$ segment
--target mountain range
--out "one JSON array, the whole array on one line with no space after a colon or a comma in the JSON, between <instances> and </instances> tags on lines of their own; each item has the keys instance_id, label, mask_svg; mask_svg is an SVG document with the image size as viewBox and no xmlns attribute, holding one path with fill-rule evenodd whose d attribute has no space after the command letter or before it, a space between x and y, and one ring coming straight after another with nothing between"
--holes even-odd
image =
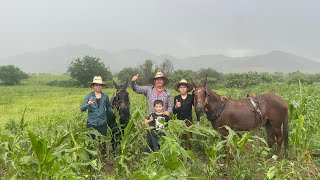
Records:
<instances>
[{"instance_id":1,"label":"mountain range","mask_svg":"<svg viewBox=\"0 0 320 180\"><path fill-rule=\"evenodd\" d=\"M101 49L97 49L87 45L67 45L58 47L36 52L31 52L13 56L0 58L0 65L14 65L18 67L23 71L29 73L37 73L60 74L66 73L66 71L71 61L76 58L88 55L90 56L99 57L112 72L118 72L126 67L136 67L148 59L152 60L156 64L160 64L163 60L168 59L173 63L175 69L186 69L197 70L203 68L212 68L224 73L237 72L246 72L250 71L263 72L281 72L285 73L299 71L307 73L320 73L320 62L293 54L281 51L272 51L268 53L254 56L242 57L233 58L218 54L216 55L202 55L183 58L176 58L173 56L165 54L157 55L143 50L137 49L126 50L118 52L110 52Z\"/></svg>"}]
</instances>

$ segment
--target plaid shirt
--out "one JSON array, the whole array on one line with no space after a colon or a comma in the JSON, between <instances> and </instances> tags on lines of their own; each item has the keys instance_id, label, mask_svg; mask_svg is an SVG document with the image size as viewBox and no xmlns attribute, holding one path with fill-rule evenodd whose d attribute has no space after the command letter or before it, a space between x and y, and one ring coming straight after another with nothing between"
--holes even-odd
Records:
<instances>
[{"instance_id":1,"label":"plaid shirt","mask_svg":"<svg viewBox=\"0 0 320 180\"><path fill-rule=\"evenodd\" d=\"M157 90L155 89L153 85L152 87L146 86L138 86L135 81L131 83L131 84L133 91L134 91L139 94L144 94L149 105L149 108L146 109L146 113L149 114L152 112L154 112L154 108L153 104L155 100L162 100L164 104L163 109L163 111L167 111L171 113L172 113L173 103L172 103L169 91L165 90L158 94Z\"/></svg>"}]
</instances>

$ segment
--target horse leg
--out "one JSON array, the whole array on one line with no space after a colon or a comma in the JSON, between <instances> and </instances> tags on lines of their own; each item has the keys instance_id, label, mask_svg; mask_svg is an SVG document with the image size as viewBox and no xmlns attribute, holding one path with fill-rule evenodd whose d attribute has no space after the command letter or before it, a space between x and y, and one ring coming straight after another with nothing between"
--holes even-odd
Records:
<instances>
[{"instance_id":1,"label":"horse leg","mask_svg":"<svg viewBox=\"0 0 320 180\"><path fill-rule=\"evenodd\" d=\"M112 135L111 139L112 137L111 142L113 153L115 151L116 147L116 143L115 138L116 138L114 133L115 133L113 130Z\"/></svg>"},{"instance_id":2,"label":"horse leg","mask_svg":"<svg viewBox=\"0 0 320 180\"><path fill-rule=\"evenodd\" d=\"M116 126L114 126L112 130L112 139L111 141L113 152L117 151L116 150L118 145L119 133L119 128Z\"/></svg>"},{"instance_id":3,"label":"horse leg","mask_svg":"<svg viewBox=\"0 0 320 180\"><path fill-rule=\"evenodd\" d=\"M282 138L282 134L281 127L279 128L274 128L274 132L277 140L277 153L278 159L281 159L281 152Z\"/></svg>"},{"instance_id":4,"label":"horse leg","mask_svg":"<svg viewBox=\"0 0 320 180\"><path fill-rule=\"evenodd\" d=\"M224 144L224 150L226 155L225 164L230 164L230 162L235 160L235 158L232 152L232 147L230 147L230 150L228 154L227 143L226 141ZM222 135L222 139L225 140L225 137L229 135L229 131L226 128L222 127L223 128L219 128L218 130Z\"/></svg>"},{"instance_id":5,"label":"horse leg","mask_svg":"<svg viewBox=\"0 0 320 180\"><path fill-rule=\"evenodd\" d=\"M267 122L265 125L266 130L267 134L267 141L269 148L273 148L272 147L275 141L275 136L272 126L270 122Z\"/></svg>"}]
</instances>

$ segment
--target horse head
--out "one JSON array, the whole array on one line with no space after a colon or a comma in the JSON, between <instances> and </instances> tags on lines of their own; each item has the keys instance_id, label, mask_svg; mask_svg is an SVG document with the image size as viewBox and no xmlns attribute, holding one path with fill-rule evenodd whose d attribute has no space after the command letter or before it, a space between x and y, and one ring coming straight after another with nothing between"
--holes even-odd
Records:
<instances>
[{"instance_id":1,"label":"horse head","mask_svg":"<svg viewBox=\"0 0 320 180\"><path fill-rule=\"evenodd\" d=\"M203 81L203 82L198 85L193 81L195 80L191 80L191 82L193 85L195 89L194 88L192 95L193 93L194 101L194 105L197 117L198 118L203 115L205 111L205 107L207 95L207 90L206 86L207 80L207 74L205 78Z\"/></svg>"},{"instance_id":2,"label":"horse head","mask_svg":"<svg viewBox=\"0 0 320 180\"><path fill-rule=\"evenodd\" d=\"M128 84L128 80L127 79L125 84L118 85L114 80L113 82L114 86L116 89L116 93L114 98L113 99L113 103L112 103L117 109L120 115L120 116L129 115L129 109L130 105L129 98L129 94L126 89Z\"/></svg>"}]
</instances>

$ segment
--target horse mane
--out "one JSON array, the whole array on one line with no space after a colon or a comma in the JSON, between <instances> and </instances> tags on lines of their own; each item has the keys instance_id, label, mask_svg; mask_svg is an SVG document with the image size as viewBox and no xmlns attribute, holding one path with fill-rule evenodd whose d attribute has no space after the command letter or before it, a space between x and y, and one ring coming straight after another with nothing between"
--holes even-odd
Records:
<instances>
[{"instance_id":1,"label":"horse mane","mask_svg":"<svg viewBox=\"0 0 320 180\"><path fill-rule=\"evenodd\" d=\"M207 93L209 94L206 94L210 97L214 97L213 98L218 100L221 101L225 100L229 100L227 97L223 96L222 96L218 94L212 90L207 88Z\"/></svg>"}]
</instances>

